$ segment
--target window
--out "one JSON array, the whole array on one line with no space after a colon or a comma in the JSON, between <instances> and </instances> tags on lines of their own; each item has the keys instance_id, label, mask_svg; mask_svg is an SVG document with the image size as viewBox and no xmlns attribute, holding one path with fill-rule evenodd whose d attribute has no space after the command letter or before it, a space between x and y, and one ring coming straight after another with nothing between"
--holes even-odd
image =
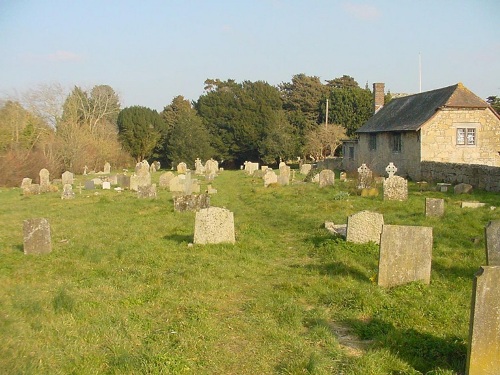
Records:
<instances>
[{"instance_id":1,"label":"window","mask_svg":"<svg viewBox=\"0 0 500 375\"><path fill-rule=\"evenodd\" d=\"M349 159L352 160L354 159L354 147L350 146L349 149Z\"/></svg>"},{"instance_id":2,"label":"window","mask_svg":"<svg viewBox=\"0 0 500 375\"><path fill-rule=\"evenodd\" d=\"M370 134L369 141L369 150L372 151L377 149L377 135L376 133L374 134Z\"/></svg>"},{"instance_id":3,"label":"window","mask_svg":"<svg viewBox=\"0 0 500 375\"><path fill-rule=\"evenodd\" d=\"M475 128L457 128L457 145L475 145L476 143L476 135Z\"/></svg>"},{"instance_id":4,"label":"window","mask_svg":"<svg viewBox=\"0 0 500 375\"><path fill-rule=\"evenodd\" d=\"M398 153L401 152L402 146L402 140L401 133L393 133L392 136L392 150L394 153Z\"/></svg>"}]
</instances>

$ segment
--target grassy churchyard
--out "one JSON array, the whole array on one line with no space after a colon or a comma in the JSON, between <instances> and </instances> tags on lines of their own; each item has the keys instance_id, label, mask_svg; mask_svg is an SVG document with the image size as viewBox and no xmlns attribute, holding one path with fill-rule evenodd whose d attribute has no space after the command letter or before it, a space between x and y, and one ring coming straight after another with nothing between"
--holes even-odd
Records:
<instances>
[{"instance_id":1,"label":"grassy churchyard","mask_svg":"<svg viewBox=\"0 0 500 375\"><path fill-rule=\"evenodd\" d=\"M320 188L314 182L264 188L262 180L246 176L243 171L224 171L211 184L219 191L211 197L211 206L225 207L235 214L236 245L193 245L194 212L174 212L171 192L159 189L157 200L138 199L135 193L101 190L76 192L75 200L61 200L61 192L24 197L20 189L1 189L0 268L0 373L10 374L462 374L465 369L473 275L485 261L484 226L491 220L500 220L500 195L492 193L476 192L466 195L423 190L411 182L408 202L384 201L381 194L377 197L355 196L354 184L335 182L335 187ZM323 226L326 220L343 225L348 215L364 210L382 213L386 224L432 226L434 236L431 285L416 283L383 289L376 284L379 250L377 244L352 244L330 234ZM52 253L40 256L23 254L23 219L47 217L52 230ZM441 218L424 217L425 197L445 198L445 216ZM459 207L462 200L485 202L485 207L473 209ZM161 172L154 173L152 182L157 182Z\"/></svg>"}]
</instances>

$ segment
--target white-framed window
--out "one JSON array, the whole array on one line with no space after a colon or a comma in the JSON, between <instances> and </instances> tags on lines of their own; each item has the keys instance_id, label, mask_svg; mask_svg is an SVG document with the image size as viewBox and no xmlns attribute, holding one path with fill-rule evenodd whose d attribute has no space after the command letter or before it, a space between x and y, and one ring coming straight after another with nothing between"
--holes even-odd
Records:
<instances>
[{"instance_id":1,"label":"white-framed window","mask_svg":"<svg viewBox=\"0 0 500 375\"><path fill-rule=\"evenodd\" d=\"M474 128L457 128L457 136L456 141L457 145L476 145L476 129Z\"/></svg>"}]
</instances>

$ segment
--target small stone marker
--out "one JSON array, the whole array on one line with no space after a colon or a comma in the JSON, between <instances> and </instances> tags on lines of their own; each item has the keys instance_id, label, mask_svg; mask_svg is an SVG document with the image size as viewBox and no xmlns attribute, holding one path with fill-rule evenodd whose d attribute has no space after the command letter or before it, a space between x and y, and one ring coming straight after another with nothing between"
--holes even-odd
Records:
<instances>
[{"instance_id":1,"label":"small stone marker","mask_svg":"<svg viewBox=\"0 0 500 375\"><path fill-rule=\"evenodd\" d=\"M226 209L218 207L210 207L197 211L195 219L194 242L196 244L204 244L235 243L234 218L233 213Z\"/></svg>"},{"instance_id":2,"label":"small stone marker","mask_svg":"<svg viewBox=\"0 0 500 375\"><path fill-rule=\"evenodd\" d=\"M500 363L500 266L482 266L476 274L474 279L471 309L469 325L469 335L466 368L466 374L471 375L490 375L499 374Z\"/></svg>"},{"instance_id":3,"label":"small stone marker","mask_svg":"<svg viewBox=\"0 0 500 375\"><path fill-rule=\"evenodd\" d=\"M339 181L344 182L347 180L347 173L345 172L340 172L339 179Z\"/></svg>"},{"instance_id":4,"label":"small stone marker","mask_svg":"<svg viewBox=\"0 0 500 375\"><path fill-rule=\"evenodd\" d=\"M51 240L50 225L47 219L43 218L34 218L32 219L24 220L23 224L24 250L24 254L43 254L50 253L52 249L51 244Z\"/></svg>"},{"instance_id":5,"label":"small stone marker","mask_svg":"<svg viewBox=\"0 0 500 375\"><path fill-rule=\"evenodd\" d=\"M380 241L380 237L384 223L383 215L378 213L367 211L365 210L348 216L347 221L346 241L357 243L367 243L372 241L379 245Z\"/></svg>"},{"instance_id":6,"label":"small stone marker","mask_svg":"<svg viewBox=\"0 0 500 375\"><path fill-rule=\"evenodd\" d=\"M487 204L480 202L468 202L465 201L461 202L461 208L478 208L483 207Z\"/></svg>"},{"instance_id":7,"label":"small stone marker","mask_svg":"<svg viewBox=\"0 0 500 375\"><path fill-rule=\"evenodd\" d=\"M104 165L104 169L103 170L104 174L109 174L111 171L111 167L110 163L106 162Z\"/></svg>"},{"instance_id":8,"label":"small stone marker","mask_svg":"<svg viewBox=\"0 0 500 375\"><path fill-rule=\"evenodd\" d=\"M319 174L319 187L322 188L328 186L334 186L335 179L335 175L333 171L332 170L324 169L326 170L322 170Z\"/></svg>"},{"instance_id":9,"label":"small stone marker","mask_svg":"<svg viewBox=\"0 0 500 375\"><path fill-rule=\"evenodd\" d=\"M444 199L436 198L425 198L425 215L428 217L442 217L444 214Z\"/></svg>"},{"instance_id":10,"label":"small stone marker","mask_svg":"<svg viewBox=\"0 0 500 375\"><path fill-rule=\"evenodd\" d=\"M500 219L495 221L491 221L486 225L485 230L486 254L486 265L491 266L500 266Z\"/></svg>"},{"instance_id":11,"label":"small stone marker","mask_svg":"<svg viewBox=\"0 0 500 375\"><path fill-rule=\"evenodd\" d=\"M440 189L438 190L442 192L446 192L448 191L448 187L449 187L452 185L448 183L438 183L436 184L438 189Z\"/></svg>"},{"instance_id":12,"label":"small stone marker","mask_svg":"<svg viewBox=\"0 0 500 375\"><path fill-rule=\"evenodd\" d=\"M174 211L180 212L189 211L199 211L200 209L209 208L210 206L210 196L207 194L193 194L191 195L181 195L173 197L174 205Z\"/></svg>"},{"instance_id":13,"label":"small stone marker","mask_svg":"<svg viewBox=\"0 0 500 375\"><path fill-rule=\"evenodd\" d=\"M457 194L470 194L473 190L473 186L469 184L463 183L457 184L459 185L454 186L454 193Z\"/></svg>"},{"instance_id":14,"label":"small stone marker","mask_svg":"<svg viewBox=\"0 0 500 375\"><path fill-rule=\"evenodd\" d=\"M65 184L63 187L63 192L61 196L61 199L74 199L75 197L75 193L73 192L72 185L70 184Z\"/></svg>"},{"instance_id":15,"label":"small stone marker","mask_svg":"<svg viewBox=\"0 0 500 375\"><path fill-rule=\"evenodd\" d=\"M378 282L378 286L389 287L404 284L415 281L421 281L426 284L430 283L432 252L433 238L432 227L407 226L395 225L384 225L382 231L380 243Z\"/></svg>"},{"instance_id":16,"label":"small stone marker","mask_svg":"<svg viewBox=\"0 0 500 375\"><path fill-rule=\"evenodd\" d=\"M108 181L103 181L102 185L102 189L105 190L110 190L111 188L111 183Z\"/></svg>"}]
</instances>

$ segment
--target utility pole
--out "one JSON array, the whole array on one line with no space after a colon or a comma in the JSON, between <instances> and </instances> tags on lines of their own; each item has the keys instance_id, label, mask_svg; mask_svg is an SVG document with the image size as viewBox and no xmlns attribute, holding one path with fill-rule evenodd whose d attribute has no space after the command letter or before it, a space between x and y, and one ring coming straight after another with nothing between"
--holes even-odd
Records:
<instances>
[{"instance_id":1,"label":"utility pole","mask_svg":"<svg viewBox=\"0 0 500 375\"><path fill-rule=\"evenodd\" d=\"M421 55L419 51L419 91L421 94L422 90L422 74L421 59Z\"/></svg>"},{"instance_id":2,"label":"utility pole","mask_svg":"<svg viewBox=\"0 0 500 375\"><path fill-rule=\"evenodd\" d=\"M329 99L326 99L326 113L325 124L325 128L329 127L328 126L328 113L329 109L328 107L329 103Z\"/></svg>"}]
</instances>

